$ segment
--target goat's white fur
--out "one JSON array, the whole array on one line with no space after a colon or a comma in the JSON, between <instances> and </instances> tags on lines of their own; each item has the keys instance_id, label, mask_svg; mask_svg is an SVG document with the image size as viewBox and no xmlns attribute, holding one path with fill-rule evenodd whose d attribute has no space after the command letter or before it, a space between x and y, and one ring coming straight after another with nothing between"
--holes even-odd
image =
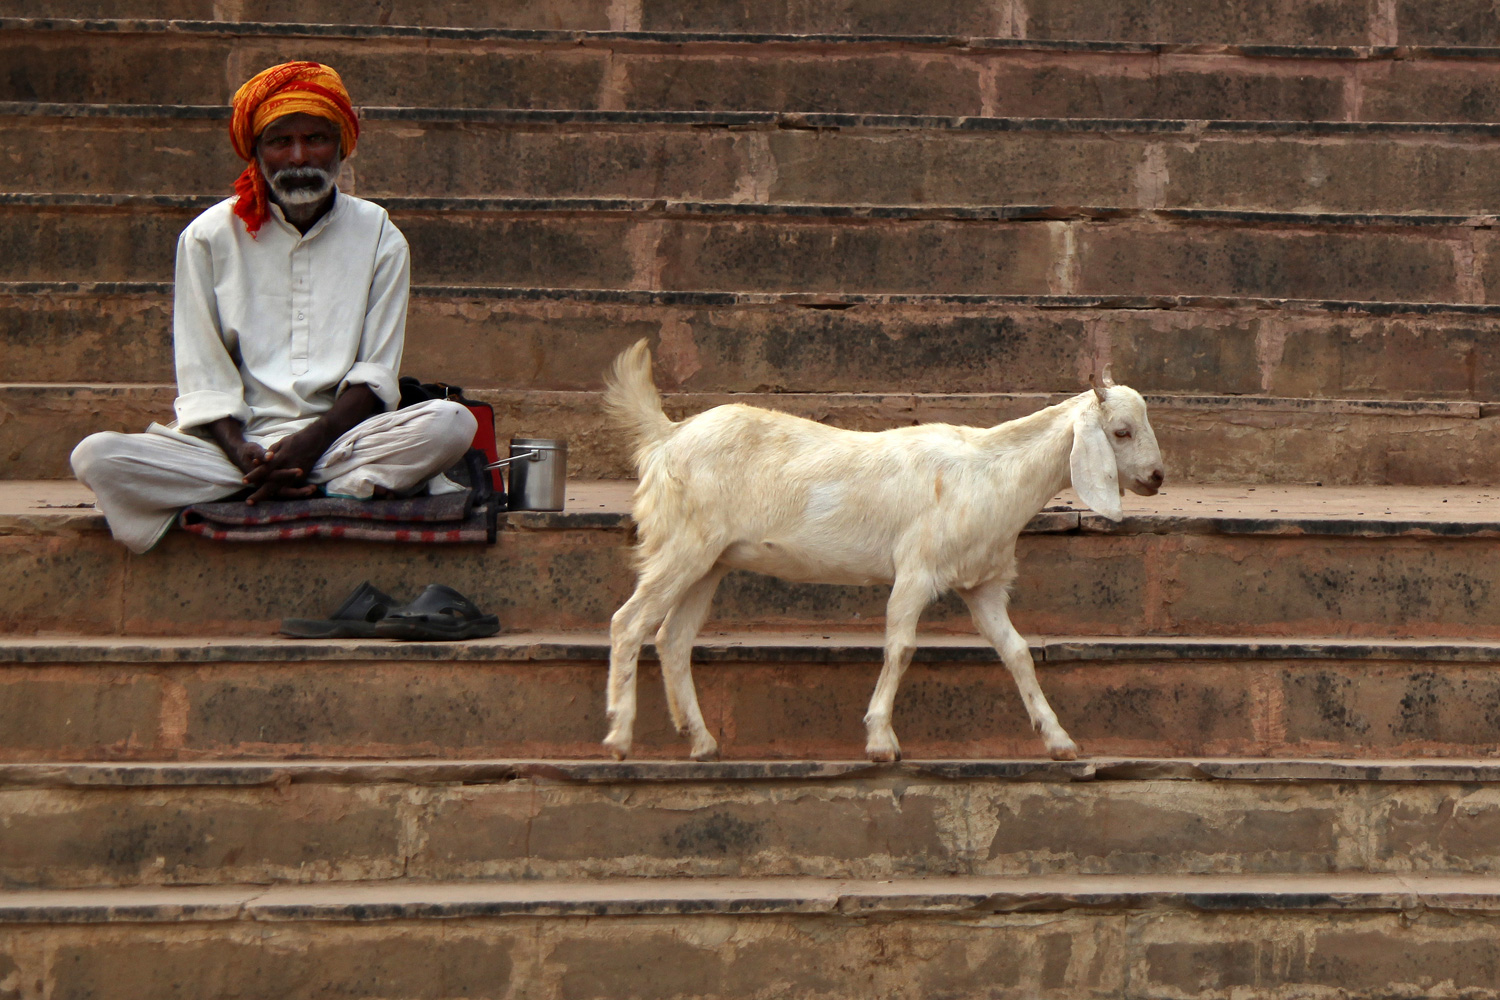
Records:
<instances>
[{"instance_id":1,"label":"goat's white fur","mask_svg":"<svg viewBox=\"0 0 1500 1000\"><path fill-rule=\"evenodd\" d=\"M1087 505L1110 519L1120 520L1122 488L1155 494L1163 478L1160 454L1139 393L1109 382L1039 412L989 428L928 424L874 433L833 428L788 414L739 404L723 405L676 423L666 416L652 378L647 342L642 340L617 357L604 399L610 417L633 436L639 484L632 502L638 537L636 590L612 618L606 749L622 760L631 750L639 649L653 627L672 721L692 742L693 759L714 759L718 746L704 723L690 672L690 651L720 579L731 569L752 570L799 582L893 585L887 608L884 664L865 719L870 759L899 760L900 748L890 723L896 689L913 653L918 616L936 596L955 589L965 601L981 634L996 647L1017 685L1030 719L1054 759L1074 759L1079 749L1057 721L1037 682L1028 646L1008 617L1009 588L1016 575L1015 543L1022 528L1069 480Z\"/></svg>"}]
</instances>

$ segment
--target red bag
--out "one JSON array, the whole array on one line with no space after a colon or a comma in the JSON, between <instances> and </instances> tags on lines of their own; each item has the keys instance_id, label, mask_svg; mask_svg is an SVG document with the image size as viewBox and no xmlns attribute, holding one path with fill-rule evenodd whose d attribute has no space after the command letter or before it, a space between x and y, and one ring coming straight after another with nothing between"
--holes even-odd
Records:
<instances>
[{"instance_id":1,"label":"red bag","mask_svg":"<svg viewBox=\"0 0 1500 1000\"><path fill-rule=\"evenodd\" d=\"M486 457L487 464L499 461L493 408L489 404L473 401L463 397L461 393L453 399L470 409L476 419L477 427L472 447L481 451ZM497 495L504 493L504 486L501 468L489 469L494 491Z\"/></svg>"}]
</instances>

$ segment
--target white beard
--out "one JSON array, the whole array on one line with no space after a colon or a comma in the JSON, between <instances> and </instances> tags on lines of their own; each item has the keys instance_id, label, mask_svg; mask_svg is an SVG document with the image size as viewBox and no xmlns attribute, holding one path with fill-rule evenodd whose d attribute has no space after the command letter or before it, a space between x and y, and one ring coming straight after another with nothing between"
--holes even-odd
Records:
<instances>
[{"instance_id":1,"label":"white beard","mask_svg":"<svg viewBox=\"0 0 1500 1000\"><path fill-rule=\"evenodd\" d=\"M336 161L330 170L326 171L312 167L299 167L287 168L273 175L266 170L265 163L260 161L261 171L275 200L285 208L310 206L321 202L334 188L341 161ZM316 185L298 184L288 184L287 181L316 181Z\"/></svg>"}]
</instances>

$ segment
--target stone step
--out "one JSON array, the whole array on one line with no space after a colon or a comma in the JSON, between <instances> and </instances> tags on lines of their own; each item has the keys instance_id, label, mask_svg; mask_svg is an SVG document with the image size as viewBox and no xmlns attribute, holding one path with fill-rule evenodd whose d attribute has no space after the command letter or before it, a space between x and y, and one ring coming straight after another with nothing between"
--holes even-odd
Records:
<instances>
[{"instance_id":1,"label":"stone step","mask_svg":"<svg viewBox=\"0 0 1500 1000\"><path fill-rule=\"evenodd\" d=\"M1500 305L1332 302L1243 298L1035 296L908 296L784 293L679 293L419 285L412 289L404 365L407 372L476 389L595 392L615 355L642 336L652 340L657 381L665 388L692 393L763 392L1071 392L1083 386L1092 367L1107 358L1118 381L1148 393L1247 395L1289 398L1488 402L1500 399ZM0 282L0 370L21 383L173 383L170 283Z\"/></svg>"},{"instance_id":2,"label":"stone step","mask_svg":"<svg viewBox=\"0 0 1500 1000\"><path fill-rule=\"evenodd\" d=\"M0 758L8 762L284 760L298 758L603 758L608 643L605 634L521 632L467 643L320 642L228 637L95 639L79 635L0 639ZM1495 717L1500 688L1496 640L1293 639L1266 634L1231 638L1088 638L1075 635L1031 639L1041 685L1060 720L1087 754L1112 756L1477 757L1500 754ZM880 667L881 636L870 632L723 632L710 625L695 647L696 681L705 718L726 759L863 760L863 717ZM894 726L909 759L1044 757L999 657L975 636L924 633L897 699ZM641 670L634 757L686 761L689 743L672 731L650 646Z\"/></svg>"},{"instance_id":3,"label":"stone step","mask_svg":"<svg viewBox=\"0 0 1500 1000\"><path fill-rule=\"evenodd\" d=\"M368 197L608 198L821 205L1106 205L1129 209L1199 209L1323 213L1486 215L1494 211L1492 192L1500 182L1495 153L1500 125L1122 120L760 113L480 110L457 108L365 108L359 148L343 188ZM228 194L241 166L225 135L228 107L48 104L0 104L0 192L166 195Z\"/></svg>"},{"instance_id":4,"label":"stone step","mask_svg":"<svg viewBox=\"0 0 1500 1000\"><path fill-rule=\"evenodd\" d=\"M1123 296L1180 295L1480 304L1500 301L1496 217L1227 212L1200 210L1139 211L1109 207L764 205L607 199L387 198L384 203L412 246L414 283L680 291ZM164 281L171 277L177 235L215 196L0 195L0 281Z\"/></svg>"},{"instance_id":5,"label":"stone step","mask_svg":"<svg viewBox=\"0 0 1500 1000\"><path fill-rule=\"evenodd\" d=\"M870 0L830 4L802 2L752 5L734 0L580 0L487 4L429 0L229 0L179 0L170 8L176 17L200 21L233 20L313 24L412 25L464 28L594 31L703 32L988 36L1037 40L1090 40L1276 45L1361 46L1493 45L1500 41L1500 29L1489 19L1489 7L1473 0L1435 4L1411 0L1385 5L1366 0L1335 0L1311 6L1295 2L1259 3L1249 0L1211 5L1144 3L1139 0L1094 0L1085 6L1070 0L1016 0L999 5L991 0L945 0L920 9ZM143 0L0 0L0 16L91 19L160 17L161 4Z\"/></svg>"},{"instance_id":6,"label":"stone step","mask_svg":"<svg viewBox=\"0 0 1500 1000\"><path fill-rule=\"evenodd\" d=\"M504 881L635 877L892 879L928 876L1286 874L1359 873L1492 876L1500 867L1499 765L1494 761L1380 761L1099 759L1062 764L1037 761L919 761L890 765L822 761L715 764L541 761L0 765L0 820L8 838L0 871L3 889L486 879Z\"/></svg>"},{"instance_id":7,"label":"stone step","mask_svg":"<svg viewBox=\"0 0 1500 1000\"><path fill-rule=\"evenodd\" d=\"M0 18L0 58L16 70L0 83L0 101L226 104L238 83L260 68L291 58L313 58L338 67L360 105L790 111L970 115L1278 120L1495 121L1500 95L1493 68L1500 49L1477 47L1241 46L934 36L823 36L697 32L474 30L371 25L323 26L237 22L91 21ZM138 71L144 60L174 66L170 77L150 80Z\"/></svg>"},{"instance_id":8,"label":"stone step","mask_svg":"<svg viewBox=\"0 0 1500 1000\"><path fill-rule=\"evenodd\" d=\"M1012 611L1022 631L1130 636L1221 635L1500 638L1494 490L1478 488L1173 487L1152 500L1127 497L1125 523L1112 525L1063 496L1034 520L1019 540L1020 575ZM149 555L135 558L110 539L87 491L75 483L1 482L0 547L7 571L0 579L0 628L15 635L55 632L103 635L272 635L283 617L327 613L364 579L407 598L427 582L446 581L501 617L508 628L601 630L635 585L628 557L628 483L571 483L564 514L510 513L495 546L413 546L301 541L264 545L217 543L174 531ZM717 592L711 629L880 629L887 589L786 584L761 575L731 574ZM966 609L950 596L929 607L923 621L938 631L971 631Z\"/></svg>"},{"instance_id":9,"label":"stone step","mask_svg":"<svg viewBox=\"0 0 1500 1000\"><path fill-rule=\"evenodd\" d=\"M1462 401L1360 400L1149 394L1151 422L1165 457L1170 484L1276 483L1381 486L1500 484L1500 415L1493 404ZM101 430L142 431L153 421L170 422L175 389L172 385L0 385L0 480L69 479L68 454L85 435ZM1035 393L676 393L665 396L667 412L677 419L726 403L748 403L851 429L875 431L927 421L986 426L1028 414L1069 396ZM576 479L620 479L634 475L624 437L604 422L600 392L477 389L468 394L493 406L498 437L557 437L569 441L568 469ZM455 365L421 374L464 382L468 373Z\"/></svg>"},{"instance_id":10,"label":"stone step","mask_svg":"<svg viewBox=\"0 0 1500 1000\"><path fill-rule=\"evenodd\" d=\"M1347 994L1366 997L1491 996L1499 974L1493 944L1500 883L1494 876L1360 875L1288 876L1032 876L882 880L744 879L647 879L435 885L255 886L17 892L0 896L0 960L22 986L19 998L105 995L122 1000L235 995L249 1000L373 996L404 1000L513 995L550 1000L637 997L769 997L876 996L897 999L983 995L1009 1000L1049 996L1219 998L1236 994L1276 997Z\"/></svg>"},{"instance_id":11,"label":"stone step","mask_svg":"<svg viewBox=\"0 0 1500 1000\"><path fill-rule=\"evenodd\" d=\"M1446 0L1441 4L1404 0L1387 5L1365 0L1335 0L1311 6L1293 2L1262 3L1249 0L1211 5L1144 3L1139 0L1094 0L1084 6L1071 0L1016 0L999 5L991 0L946 0L918 9L871 0L829 4L804 2L752 5L734 0L580 0L487 4L429 0L229 0L178 0L171 13L183 19L330 24L393 25L532 30L765 33L990 36L1015 39L1206 43L1236 45L1367 46L1492 45L1500 43L1500 28L1488 16L1490 7L1475 0ZM161 4L143 0L0 0L0 16L92 19L160 17Z\"/></svg>"}]
</instances>

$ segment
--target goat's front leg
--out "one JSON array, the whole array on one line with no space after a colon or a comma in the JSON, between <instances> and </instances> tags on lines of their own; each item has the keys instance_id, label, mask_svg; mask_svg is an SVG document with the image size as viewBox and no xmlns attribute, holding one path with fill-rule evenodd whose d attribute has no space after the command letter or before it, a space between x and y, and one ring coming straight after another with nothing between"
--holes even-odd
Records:
<instances>
[{"instance_id":1,"label":"goat's front leg","mask_svg":"<svg viewBox=\"0 0 1500 1000\"><path fill-rule=\"evenodd\" d=\"M961 593L981 634L996 648L1014 680L1034 729L1039 732L1051 757L1057 760L1072 760L1078 757L1080 749L1061 726L1046 699L1037 680L1028 644L1015 629L1008 615L1009 592L1006 587L998 583L990 583Z\"/></svg>"},{"instance_id":2,"label":"goat's front leg","mask_svg":"<svg viewBox=\"0 0 1500 1000\"><path fill-rule=\"evenodd\" d=\"M636 688L639 652L644 630L638 628L641 592L639 587L611 619L611 644L607 694L607 717L611 727L602 744L616 760L624 760L631 750L636 709Z\"/></svg>"},{"instance_id":3,"label":"goat's front leg","mask_svg":"<svg viewBox=\"0 0 1500 1000\"><path fill-rule=\"evenodd\" d=\"M691 671L691 654L693 642L707 617L714 593L726 570L716 567L693 585L675 608L668 614L656 636L656 646L661 665L668 706L674 725L680 735L690 735L692 741L691 758L699 761L718 759L718 745L705 724L697 698Z\"/></svg>"},{"instance_id":4,"label":"goat's front leg","mask_svg":"<svg viewBox=\"0 0 1500 1000\"><path fill-rule=\"evenodd\" d=\"M888 601L883 667L864 720L867 731L866 757L872 761L891 762L901 759L901 750L891 724L895 693L914 653L917 624L921 614L934 595L926 576L898 575Z\"/></svg>"}]
</instances>

